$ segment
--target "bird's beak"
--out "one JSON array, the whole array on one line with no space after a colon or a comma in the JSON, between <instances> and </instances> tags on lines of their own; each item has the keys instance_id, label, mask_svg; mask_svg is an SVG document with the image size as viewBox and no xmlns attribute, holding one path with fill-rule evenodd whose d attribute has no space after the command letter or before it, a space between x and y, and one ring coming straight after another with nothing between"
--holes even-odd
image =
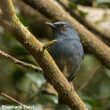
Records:
<instances>
[{"instance_id":1,"label":"bird's beak","mask_svg":"<svg viewBox=\"0 0 110 110\"><path fill-rule=\"evenodd\" d=\"M47 22L44 24L46 24L52 28L53 30L55 27L56 26L52 23Z\"/></svg>"}]
</instances>

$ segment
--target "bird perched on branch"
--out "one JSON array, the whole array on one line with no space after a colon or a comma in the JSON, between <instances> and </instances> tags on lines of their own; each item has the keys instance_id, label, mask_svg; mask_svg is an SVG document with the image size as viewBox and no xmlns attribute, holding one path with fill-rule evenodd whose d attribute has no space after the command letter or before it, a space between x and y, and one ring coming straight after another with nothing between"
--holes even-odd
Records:
<instances>
[{"instance_id":1,"label":"bird perched on branch","mask_svg":"<svg viewBox=\"0 0 110 110\"><path fill-rule=\"evenodd\" d=\"M56 41L55 43L50 46L49 46L48 50L51 55L55 61L59 68L64 74L66 78L67 78L69 82L72 81L79 69L82 62L82 61L84 54L83 48L79 38L78 34L73 27L69 24L68 23L59 21L60 22L50 23L47 22L46 24L50 26L52 28L53 32L53 39L57 40Z\"/></svg>"}]
</instances>

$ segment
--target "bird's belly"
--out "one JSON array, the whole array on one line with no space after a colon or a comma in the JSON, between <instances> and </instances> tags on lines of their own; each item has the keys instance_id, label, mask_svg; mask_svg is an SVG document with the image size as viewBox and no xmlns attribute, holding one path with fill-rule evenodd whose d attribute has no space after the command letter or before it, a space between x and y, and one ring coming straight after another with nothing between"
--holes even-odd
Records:
<instances>
[{"instance_id":1,"label":"bird's belly","mask_svg":"<svg viewBox=\"0 0 110 110\"><path fill-rule=\"evenodd\" d=\"M61 71L64 73L65 77L68 77L75 74L78 70L82 61L83 54L83 50L81 46L79 44L78 48L77 45L73 44L71 45L67 43L65 44L67 45L61 44L63 43L59 43L54 45L53 45L49 48L49 52L55 61Z\"/></svg>"}]
</instances>

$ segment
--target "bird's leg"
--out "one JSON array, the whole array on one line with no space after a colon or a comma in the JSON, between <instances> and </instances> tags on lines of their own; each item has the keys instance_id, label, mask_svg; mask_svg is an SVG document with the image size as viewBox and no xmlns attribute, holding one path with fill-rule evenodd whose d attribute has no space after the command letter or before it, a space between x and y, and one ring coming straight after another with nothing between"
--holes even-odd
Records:
<instances>
[{"instance_id":1,"label":"bird's leg","mask_svg":"<svg viewBox=\"0 0 110 110\"><path fill-rule=\"evenodd\" d=\"M43 49L43 51L55 43L57 40L53 40L51 41L50 41L44 44Z\"/></svg>"}]
</instances>

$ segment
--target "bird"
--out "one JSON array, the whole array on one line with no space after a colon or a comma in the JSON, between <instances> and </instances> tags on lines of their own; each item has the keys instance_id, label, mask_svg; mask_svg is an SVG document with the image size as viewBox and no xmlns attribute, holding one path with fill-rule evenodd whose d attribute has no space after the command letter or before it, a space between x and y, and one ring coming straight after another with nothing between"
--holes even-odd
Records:
<instances>
[{"instance_id":1,"label":"bird","mask_svg":"<svg viewBox=\"0 0 110 110\"><path fill-rule=\"evenodd\" d=\"M52 28L53 32L52 31L53 35L52 38L57 41L52 44L52 45L48 47L48 51L54 60L57 65L69 82L72 82L74 78L75 77L77 72L78 72L84 56L84 53L82 44L80 40L80 38L77 32L68 22L62 21L58 21L54 23L46 22L46 24Z\"/></svg>"}]
</instances>

